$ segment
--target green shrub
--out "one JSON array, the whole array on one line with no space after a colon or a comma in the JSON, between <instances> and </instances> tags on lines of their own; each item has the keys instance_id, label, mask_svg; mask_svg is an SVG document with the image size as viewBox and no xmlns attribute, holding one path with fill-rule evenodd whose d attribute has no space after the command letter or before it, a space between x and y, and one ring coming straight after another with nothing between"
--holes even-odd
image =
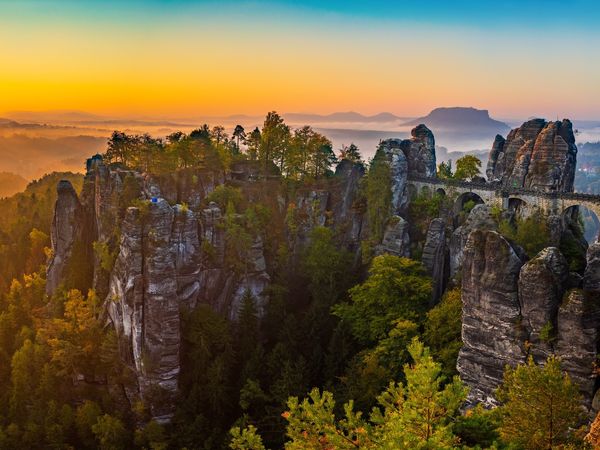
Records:
<instances>
[{"instance_id":1,"label":"green shrub","mask_svg":"<svg viewBox=\"0 0 600 450\"><path fill-rule=\"evenodd\" d=\"M546 218L540 213L536 213L524 219L517 219L514 226L509 222L505 220L500 222L499 227L500 233L520 245L530 257L534 256L547 246L550 237L546 222Z\"/></svg>"},{"instance_id":2,"label":"green shrub","mask_svg":"<svg viewBox=\"0 0 600 450\"><path fill-rule=\"evenodd\" d=\"M242 201L242 194L240 189L230 186L220 185L215 188L215 190L208 195L206 199L207 203L214 202L221 208L222 212L226 209L230 202L232 203L236 211L237 211Z\"/></svg>"},{"instance_id":3,"label":"green shrub","mask_svg":"<svg viewBox=\"0 0 600 450\"><path fill-rule=\"evenodd\" d=\"M105 271L110 273L113 269L116 258L116 252L114 251L111 252L108 243L95 241L92 245L93 245L93 249L100 262L100 267Z\"/></svg>"},{"instance_id":4,"label":"green shrub","mask_svg":"<svg viewBox=\"0 0 600 450\"><path fill-rule=\"evenodd\" d=\"M539 336L540 340L544 342L548 343L552 342L555 338L554 328L551 322L549 321L544 325L540 331Z\"/></svg>"}]
</instances>

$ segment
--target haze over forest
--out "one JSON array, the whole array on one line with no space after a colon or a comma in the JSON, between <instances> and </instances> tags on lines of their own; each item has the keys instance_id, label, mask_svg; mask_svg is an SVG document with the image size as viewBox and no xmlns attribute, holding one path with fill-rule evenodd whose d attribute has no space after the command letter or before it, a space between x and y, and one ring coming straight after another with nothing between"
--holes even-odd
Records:
<instances>
[{"instance_id":1,"label":"haze over forest","mask_svg":"<svg viewBox=\"0 0 600 450\"><path fill-rule=\"evenodd\" d=\"M189 132L207 122L211 126L222 125L230 135L235 126L240 124L248 131L261 126L265 116L254 115L200 116L181 118L126 117L94 114L81 111L61 110L46 111L11 111L0 114L0 172L7 172L31 180L53 171L65 171L82 172L84 168L82 162L89 155L103 152L108 138L115 129L134 134L148 133L155 137L164 137L175 131ZM521 122L520 118L505 118L489 117L485 111L468 108L439 108L418 118L400 114L384 113L369 115L352 112L342 112L326 114L302 113L282 113L287 123L294 127L310 125L333 141L334 150L338 151L344 145L355 143L367 159L373 156L379 141L388 138L407 138L414 124L425 123L434 132L439 160L458 159L462 153L471 153L480 158L485 166L490 148L496 134L506 135L510 128ZM600 141L600 120L575 120L578 143ZM0 196L10 195L21 190L25 185L21 182L0 184Z\"/></svg>"},{"instance_id":2,"label":"haze over forest","mask_svg":"<svg viewBox=\"0 0 600 450\"><path fill-rule=\"evenodd\" d=\"M600 57L599 0L369 0L0 0L0 450L61 449L104 450L434 450L600 449Z\"/></svg>"}]
</instances>

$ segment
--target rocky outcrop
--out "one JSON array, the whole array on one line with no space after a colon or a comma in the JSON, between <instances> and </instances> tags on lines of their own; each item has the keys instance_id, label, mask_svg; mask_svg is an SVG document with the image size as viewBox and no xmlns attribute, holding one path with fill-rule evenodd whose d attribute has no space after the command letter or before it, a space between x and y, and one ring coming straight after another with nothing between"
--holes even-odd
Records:
<instances>
[{"instance_id":1,"label":"rocky outcrop","mask_svg":"<svg viewBox=\"0 0 600 450\"><path fill-rule=\"evenodd\" d=\"M537 363L543 363L552 352L551 343L554 339L556 330L556 318L569 275L568 263L558 249L554 247L550 247L541 251L536 257L529 261L522 267L519 277L519 299L521 307L522 323L528 334L526 338L531 347L531 351Z\"/></svg>"},{"instance_id":2,"label":"rocky outcrop","mask_svg":"<svg viewBox=\"0 0 600 450\"><path fill-rule=\"evenodd\" d=\"M388 139L380 143L379 151L383 152L389 162L391 179L392 201L392 211L396 214L405 214L409 201L409 196L407 188L407 183L409 163L406 155L402 147L404 141L399 139Z\"/></svg>"},{"instance_id":3,"label":"rocky outcrop","mask_svg":"<svg viewBox=\"0 0 600 450\"><path fill-rule=\"evenodd\" d=\"M588 247L587 254L587 263L584 275L584 284L583 286L586 291L600 293L600 243L593 243Z\"/></svg>"},{"instance_id":4,"label":"rocky outcrop","mask_svg":"<svg viewBox=\"0 0 600 450\"><path fill-rule=\"evenodd\" d=\"M254 235L245 255L239 258L244 264L244 271L232 268L226 253L224 216L215 202L203 207L208 194L223 182L222 175L186 169L166 176L148 176L117 166L106 166L99 155L89 159L80 201L69 182L60 182L52 230L53 255L48 266L48 293L53 293L61 283L68 282L66 287L95 288L98 295L104 298L108 319L117 332L122 359L135 373L136 384L125 387L130 400L142 399L149 406L154 419L167 421L174 410L180 364L180 310L193 308L200 302L206 303L236 321L243 294L249 290L255 297L259 314L263 312L267 299L265 293L270 282L262 239ZM78 270L93 272L94 276L80 286L70 280L68 267L75 264ZM314 196L308 196L303 204L316 208L317 222L323 224L326 216L324 208L317 208ZM97 252L91 253L92 243Z\"/></svg>"},{"instance_id":5,"label":"rocky outcrop","mask_svg":"<svg viewBox=\"0 0 600 450\"><path fill-rule=\"evenodd\" d=\"M401 257L410 257L410 249L409 226L408 222L399 216L393 216L389 221L385 229L381 244L377 245L375 249L375 254L379 255L386 253Z\"/></svg>"},{"instance_id":6,"label":"rocky outcrop","mask_svg":"<svg viewBox=\"0 0 600 450\"><path fill-rule=\"evenodd\" d=\"M491 149L486 173L490 181L498 182L507 187L520 187L545 191L555 191L572 192L575 172L577 149L573 132L572 124L567 118L562 121L548 122L542 119L534 119L524 123L521 127L512 130L504 141L501 136L497 136Z\"/></svg>"},{"instance_id":7,"label":"rocky outcrop","mask_svg":"<svg viewBox=\"0 0 600 450\"><path fill-rule=\"evenodd\" d=\"M443 294L449 274L449 257L446 242L446 224L444 219L440 218L436 218L431 221L428 228L425 242L422 254L422 261L425 268L433 280L432 299L432 304L437 303Z\"/></svg>"},{"instance_id":8,"label":"rocky outcrop","mask_svg":"<svg viewBox=\"0 0 600 450\"><path fill-rule=\"evenodd\" d=\"M76 192L71 183L67 180L61 180L57 187L57 197L51 231L51 243L53 252L47 266L46 283L46 291L48 295L52 295L67 276L68 265L77 245L81 246L84 228L84 221L82 208Z\"/></svg>"},{"instance_id":9,"label":"rocky outcrop","mask_svg":"<svg viewBox=\"0 0 600 450\"><path fill-rule=\"evenodd\" d=\"M487 179L490 181L498 181L502 178L496 175L496 173L500 174L504 172L505 164L505 155L503 151L506 140L500 135L496 135L495 139L492 145L492 148L489 154L486 172Z\"/></svg>"},{"instance_id":10,"label":"rocky outcrop","mask_svg":"<svg viewBox=\"0 0 600 450\"><path fill-rule=\"evenodd\" d=\"M449 250L450 277L454 277L459 272L462 265L464 249L466 245L470 233L475 230L497 230L497 224L492 215L492 211L491 207L483 204L479 204L474 207L469 214L464 224L455 229L450 239Z\"/></svg>"},{"instance_id":11,"label":"rocky outcrop","mask_svg":"<svg viewBox=\"0 0 600 450\"><path fill-rule=\"evenodd\" d=\"M592 408L597 384L596 364L600 334L600 290L596 279L600 269L600 244L593 244L588 252L588 263L583 282L585 289L569 288L571 275L566 260L557 248L549 247L521 266L523 260L518 251L497 233L490 231L474 231L469 237L465 251L463 267L463 349L459 355L458 368L461 377L471 387L470 401L494 405L493 391L502 381L502 366L520 364L531 355L536 363L543 364L552 354L560 358L562 367L578 385L587 409Z\"/></svg>"},{"instance_id":12,"label":"rocky outcrop","mask_svg":"<svg viewBox=\"0 0 600 450\"><path fill-rule=\"evenodd\" d=\"M392 184L392 209L394 214L404 215L408 204L409 198L406 186L408 174L427 177L435 177L437 169L435 151L435 140L433 134L426 126L421 124L414 128L411 132L411 139L388 139L381 142L378 149L385 155L390 164Z\"/></svg>"},{"instance_id":13,"label":"rocky outcrop","mask_svg":"<svg viewBox=\"0 0 600 450\"><path fill-rule=\"evenodd\" d=\"M167 420L173 408L172 401L176 393L179 370L180 326L178 283L184 276L190 260L194 260L199 250L197 246L182 247L193 234L192 228L186 222L195 222L194 216L183 213L176 219L177 212L162 198L156 203L148 202L144 211L134 207L128 209L122 227L122 233L118 256L110 280L107 309L120 341L121 352L126 361L134 366L140 395L149 405L153 416L159 420ZM157 389L168 395L153 395ZM182 271L180 278L177 273L178 262ZM156 403L153 398L161 398Z\"/></svg>"},{"instance_id":14,"label":"rocky outcrop","mask_svg":"<svg viewBox=\"0 0 600 450\"><path fill-rule=\"evenodd\" d=\"M599 337L600 315L599 292L593 293L577 289L572 289L565 296L558 312L557 323L557 337L555 345L555 354L561 359L561 366L578 386L584 398L584 405L590 409L596 386L596 378L595 367L598 355L597 346Z\"/></svg>"},{"instance_id":15,"label":"rocky outcrop","mask_svg":"<svg viewBox=\"0 0 600 450\"><path fill-rule=\"evenodd\" d=\"M469 236L464 251L464 259L462 271L462 294L463 308L462 334L463 346L458 356L457 368L462 380L470 387L469 404L480 402L486 405L495 405L494 392L502 380L504 368L507 364L513 366L526 361L526 349L524 348L518 292L518 278L523 261L507 240L495 231L475 230Z\"/></svg>"},{"instance_id":16,"label":"rocky outcrop","mask_svg":"<svg viewBox=\"0 0 600 450\"><path fill-rule=\"evenodd\" d=\"M433 134L425 125L421 124L411 130L411 140L404 140L402 144L402 148L407 157L409 166L409 172L415 175L429 177L435 177L437 169L435 150L435 140Z\"/></svg>"},{"instance_id":17,"label":"rocky outcrop","mask_svg":"<svg viewBox=\"0 0 600 450\"><path fill-rule=\"evenodd\" d=\"M334 196L331 201L332 209L331 219L327 223L333 226L341 237L343 245L350 251L358 255L360 248L360 242L366 230L363 221L364 213L366 205L363 197L359 196L360 190L360 182L365 173L364 165L356 163L346 160L342 160L336 168L335 177L339 182L339 189L334 191Z\"/></svg>"}]
</instances>

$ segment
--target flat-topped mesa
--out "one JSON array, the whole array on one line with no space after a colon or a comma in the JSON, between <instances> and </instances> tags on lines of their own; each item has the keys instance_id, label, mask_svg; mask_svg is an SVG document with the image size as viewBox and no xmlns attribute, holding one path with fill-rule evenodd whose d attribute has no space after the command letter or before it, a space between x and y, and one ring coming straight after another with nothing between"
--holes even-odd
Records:
<instances>
[{"instance_id":1,"label":"flat-topped mesa","mask_svg":"<svg viewBox=\"0 0 600 450\"><path fill-rule=\"evenodd\" d=\"M524 123L521 127L511 130L506 139L499 135L495 139L490 152L486 173L489 181L498 182L508 188L523 188L547 191L572 192L576 165L577 149L571 121L567 119L554 122L548 122L543 119L533 119Z\"/></svg>"}]
</instances>

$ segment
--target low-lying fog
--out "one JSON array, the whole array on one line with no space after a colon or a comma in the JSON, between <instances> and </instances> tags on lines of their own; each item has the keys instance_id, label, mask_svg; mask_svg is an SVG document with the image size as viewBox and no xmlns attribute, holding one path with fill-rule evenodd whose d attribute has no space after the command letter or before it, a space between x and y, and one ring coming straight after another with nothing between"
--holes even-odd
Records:
<instances>
[{"instance_id":1,"label":"low-lying fog","mask_svg":"<svg viewBox=\"0 0 600 450\"><path fill-rule=\"evenodd\" d=\"M188 132L204 123L225 126L229 134L237 124L241 124L249 133L254 127L262 125L263 117L235 116L227 118L211 118L188 120L120 120L102 118L85 114L46 116L22 113L0 119L0 172L8 172L19 175L28 180L34 179L53 171L66 171L83 172L85 157L104 151L107 137L116 129L132 133L148 133L154 136L165 136L176 130ZM403 125L409 118L393 118L389 120L358 120L355 116L350 120L325 120L322 116L291 114L286 123L295 128L308 124L331 139L336 150L353 142L359 147L365 159L372 157L380 140L394 137L399 138L409 138L412 126ZM437 129L431 127L436 139L438 161L450 159L456 160L464 152L474 153L482 160L484 169L487 159L487 154L495 136L491 130ZM600 141L600 122L584 121L575 121L578 144ZM0 196L11 195L11 188L4 188ZM22 189L22 185L14 184L15 192Z\"/></svg>"}]
</instances>

